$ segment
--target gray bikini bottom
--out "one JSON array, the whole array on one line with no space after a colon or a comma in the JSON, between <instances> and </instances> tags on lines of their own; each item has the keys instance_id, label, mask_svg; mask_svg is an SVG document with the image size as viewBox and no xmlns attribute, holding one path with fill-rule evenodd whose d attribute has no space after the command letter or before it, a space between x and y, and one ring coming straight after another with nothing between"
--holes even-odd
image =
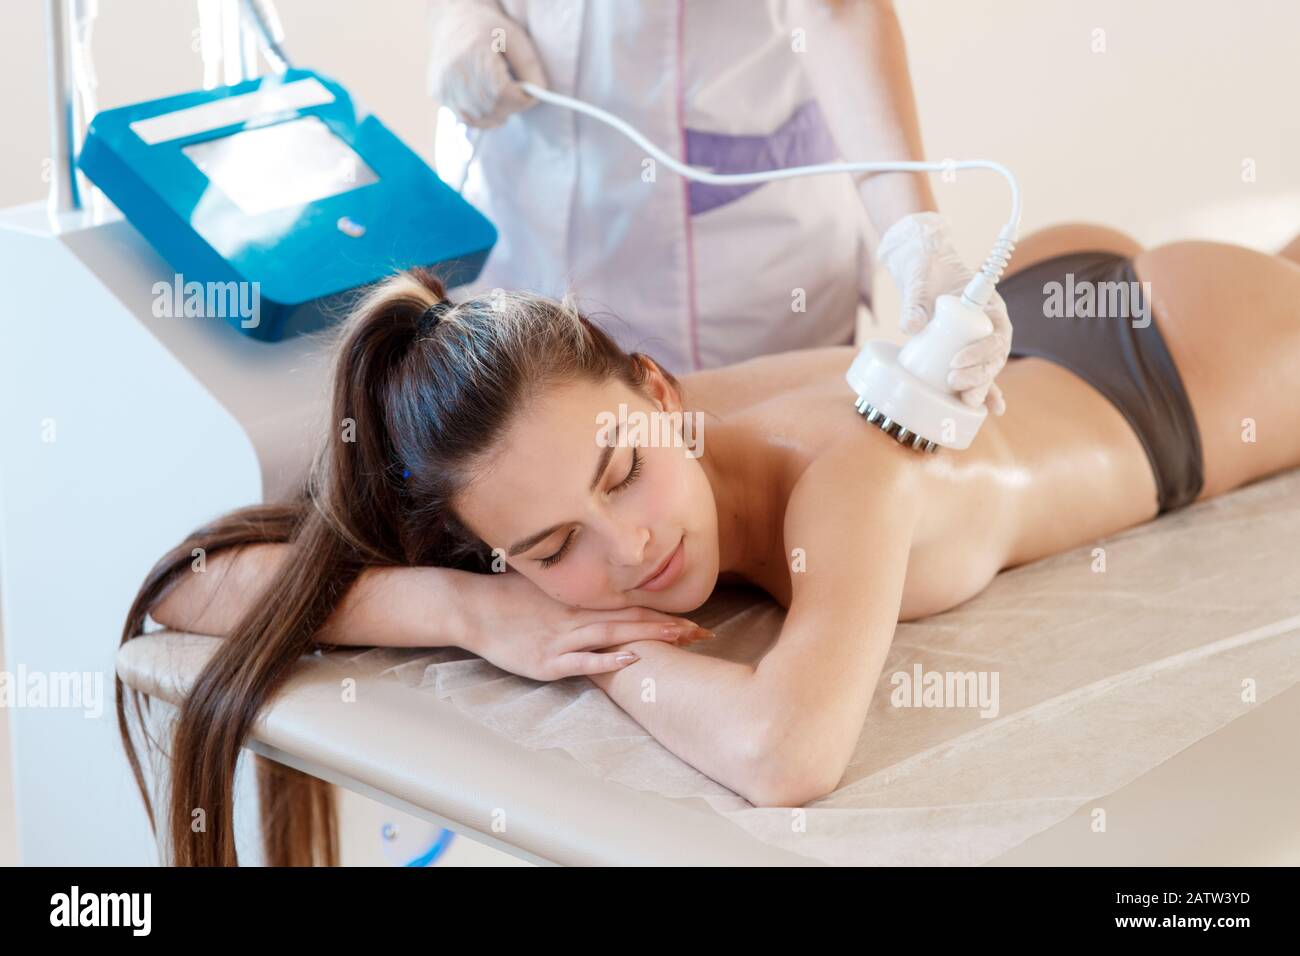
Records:
<instances>
[{"instance_id":1,"label":"gray bikini bottom","mask_svg":"<svg viewBox=\"0 0 1300 956\"><path fill-rule=\"evenodd\" d=\"M1204 485L1204 462L1199 430L1180 375L1154 317L1149 295L1142 288L1129 257L1107 252L1079 252L1048 259L1010 275L998 285L1013 326L1011 357L1035 356L1049 360L1077 374L1108 399L1130 423L1149 459L1156 479L1160 514L1193 502Z\"/></svg>"}]
</instances>

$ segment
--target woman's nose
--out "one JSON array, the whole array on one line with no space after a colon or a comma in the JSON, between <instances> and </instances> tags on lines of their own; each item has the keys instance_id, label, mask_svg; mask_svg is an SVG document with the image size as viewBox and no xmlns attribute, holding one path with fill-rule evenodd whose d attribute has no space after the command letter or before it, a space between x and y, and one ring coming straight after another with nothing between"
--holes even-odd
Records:
<instances>
[{"instance_id":1,"label":"woman's nose","mask_svg":"<svg viewBox=\"0 0 1300 956\"><path fill-rule=\"evenodd\" d=\"M625 525L614 527L614 543L611 560L616 564L630 566L640 565L645 561L646 547L650 537L650 532L648 528L634 525L630 526Z\"/></svg>"}]
</instances>

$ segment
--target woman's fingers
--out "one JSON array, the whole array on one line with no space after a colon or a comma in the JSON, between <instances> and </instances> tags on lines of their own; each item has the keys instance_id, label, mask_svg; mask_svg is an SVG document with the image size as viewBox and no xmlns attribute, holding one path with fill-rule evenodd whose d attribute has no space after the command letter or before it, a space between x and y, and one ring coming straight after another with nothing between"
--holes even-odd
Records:
<instances>
[{"instance_id":1,"label":"woman's fingers","mask_svg":"<svg viewBox=\"0 0 1300 956\"><path fill-rule=\"evenodd\" d=\"M601 621L576 628L568 634L562 644L564 652L587 650L594 648L609 647L641 640L656 640L683 643L692 643L696 640L715 636L710 632L688 621L675 621L651 620L647 621Z\"/></svg>"},{"instance_id":2,"label":"woman's fingers","mask_svg":"<svg viewBox=\"0 0 1300 956\"><path fill-rule=\"evenodd\" d=\"M605 653L585 652L575 652L562 655L556 662L556 679L573 676L606 673L619 670L638 660L638 655L631 651Z\"/></svg>"},{"instance_id":3,"label":"woman's fingers","mask_svg":"<svg viewBox=\"0 0 1300 956\"><path fill-rule=\"evenodd\" d=\"M587 623L595 623L606 620L617 621L661 621L665 623L677 622L692 623L688 619L650 608L639 606L630 606L624 608L609 610L588 610L581 612Z\"/></svg>"},{"instance_id":4,"label":"woman's fingers","mask_svg":"<svg viewBox=\"0 0 1300 956\"><path fill-rule=\"evenodd\" d=\"M613 672L638 661L640 656L630 650L616 650L602 653L591 651L575 651L563 654L555 661L559 676L570 676ZM678 642L677 646L683 647L715 636L713 632L706 629L694 627L695 634L689 634Z\"/></svg>"}]
</instances>

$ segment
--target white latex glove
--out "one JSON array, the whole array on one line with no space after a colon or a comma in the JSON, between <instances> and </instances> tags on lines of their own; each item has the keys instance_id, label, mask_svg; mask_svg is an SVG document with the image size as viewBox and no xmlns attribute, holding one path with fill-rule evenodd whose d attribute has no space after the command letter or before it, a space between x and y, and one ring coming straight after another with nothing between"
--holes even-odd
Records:
<instances>
[{"instance_id":1,"label":"white latex glove","mask_svg":"<svg viewBox=\"0 0 1300 956\"><path fill-rule=\"evenodd\" d=\"M535 105L536 100L520 89L520 82L527 81L543 87L547 86L546 76L532 41L524 27L503 14L495 0L438 0L430 9L433 33L428 76L428 91L435 100L449 108L467 125L483 128L499 126L511 115Z\"/></svg>"},{"instance_id":2,"label":"white latex glove","mask_svg":"<svg viewBox=\"0 0 1300 956\"><path fill-rule=\"evenodd\" d=\"M886 268L899 290L902 304L899 329L911 336L922 330L932 317L935 300L942 294L960 295L974 274L962 261L951 238L951 230L945 217L935 212L920 212L903 217L886 231L877 250L877 257ZM952 361L947 383L967 405L977 407L985 403L993 415L1002 415L1005 410L1005 401L994 379L1006 364L1011 346L1012 329L1006 306L1000 295L995 292L985 311L994 326L992 334L958 351Z\"/></svg>"}]
</instances>

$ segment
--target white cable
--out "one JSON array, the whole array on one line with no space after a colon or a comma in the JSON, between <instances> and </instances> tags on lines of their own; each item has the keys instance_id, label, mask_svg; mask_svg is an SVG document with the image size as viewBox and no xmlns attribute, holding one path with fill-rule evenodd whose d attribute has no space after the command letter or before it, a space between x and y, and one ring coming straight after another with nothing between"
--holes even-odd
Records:
<instances>
[{"instance_id":1,"label":"white cable","mask_svg":"<svg viewBox=\"0 0 1300 956\"><path fill-rule=\"evenodd\" d=\"M590 116L610 126L638 145L657 161L685 178L713 185L744 185L798 177L861 172L910 171L942 172L947 170L988 169L1000 173L1010 185L1012 204L1011 216L999 234L993 250L965 292L966 297L982 309L988 304L994 288L1009 260L1018 234L1021 212L1020 190L1015 177L1005 165L989 160L969 160L938 162L912 161L834 162L747 173L721 174L681 163L658 147L623 119L581 100L553 92L529 82L521 82L521 88L536 99Z\"/></svg>"},{"instance_id":2,"label":"white cable","mask_svg":"<svg viewBox=\"0 0 1300 956\"><path fill-rule=\"evenodd\" d=\"M459 183L456 188L457 193L463 196L464 190L469 178L470 170L474 160L478 154L483 137L480 133L469 138L470 140L470 155L466 160L461 174Z\"/></svg>"},{"instance_id":3,"label":"white cable","mask_svg":"<svg viewBox=\"0 0 1300 956\"><path fill-rule=\"evenodd\" d=\"M281 75L293 66L283 46L284 34L282 22L272 0L243 0L242 17L253 29L258 39L258 45L274 71Z\"/></svg>"}]
</instances>

